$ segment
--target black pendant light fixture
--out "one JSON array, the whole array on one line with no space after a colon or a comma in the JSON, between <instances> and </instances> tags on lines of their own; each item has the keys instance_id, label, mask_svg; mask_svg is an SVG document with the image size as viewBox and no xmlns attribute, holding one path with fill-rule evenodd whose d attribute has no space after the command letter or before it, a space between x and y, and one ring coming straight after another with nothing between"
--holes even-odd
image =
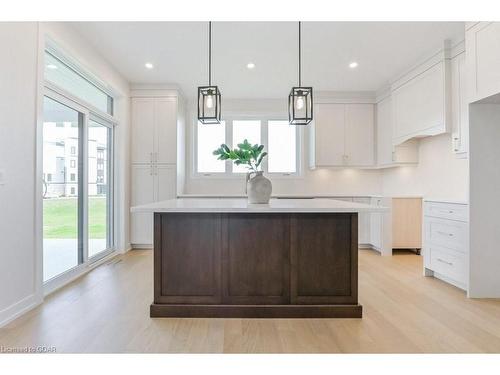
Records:
<instances>
[{"instance_id":1,"label":"black pendant light fixture","mask_svg":"<svg viewBox=\"0 0 500 375\"><path fill-rule=\"evenodd\" d=\"M308 125L313 119L313 91L312 87L303 87L301 81L301 22L298 22L298 86L291 89L289 96L288 103L289 121L290 125Z\"/></svg>"},{"instance_id":2,"label":"black pendant light fixture","mask_svg":"<svg viewBox=\"0 0 500 375\"><path fill-rule=\"evenodd\" d=\"M209 21L209 52L208 61L209 73L208 86L202 86L198 87L198 120L204 124L219 124L221 120L221 94L217 86L213 86L211 82L211 59L212 37L212 25Z\"/></svg>"}]
</instances>

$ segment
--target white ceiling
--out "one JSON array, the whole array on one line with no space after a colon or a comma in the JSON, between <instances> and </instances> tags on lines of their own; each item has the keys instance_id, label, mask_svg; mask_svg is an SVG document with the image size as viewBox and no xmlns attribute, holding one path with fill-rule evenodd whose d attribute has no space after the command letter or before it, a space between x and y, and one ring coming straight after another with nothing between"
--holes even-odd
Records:
<instances>
[{"instance_id":1,"label":"white ceiling","mask_svg":"<svg viewBox=\"0 0 500 375\"><path fill-rule=\"evenodd\" d=\"M313 86L316 91L373 91L379 89L410 67L418 60L441 47L445 39L461 41L464 35L464 25L460 22L304 22L302 26L302 84ZM178 85L189 98L195 97L197 86L207 84L208 23L192 22L78 22L73 25L123 76L133 83L173 83ZM287 96L292 85L297 85L297 23L285 22L214 22L213 27L213 83L219 85L224 98L281 98ZM348 65L352 60L360 63L357 69L349 69ZM155 69L147 70L144 66L144 62L152 62ZM255 70L249 70L245 67L249 61L256 64Z\"/></svg>"}]
</instances>

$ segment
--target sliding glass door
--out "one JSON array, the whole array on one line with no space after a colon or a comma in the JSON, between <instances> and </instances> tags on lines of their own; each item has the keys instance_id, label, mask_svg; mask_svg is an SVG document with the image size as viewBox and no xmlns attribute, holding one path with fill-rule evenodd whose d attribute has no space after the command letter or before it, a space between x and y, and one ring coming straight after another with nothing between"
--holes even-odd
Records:
<instances>
[{"instance_id":1,"label":"sliding glass door","mask_svg":"<svg viewBox=\"0 0 500 375\"><path fill-rule=\"evenodd\" d=\"M113 246L113 165L112 161L113 129L112 124L100 119L82 107L55 94L44 97L43 144L43 174L42 178L43 206L43 281L47 282L84 264L98 259L112 250Z\"/></svg>"},{"instance_id":2,"label":"sliding glass door","mask_svg":"<svg viewBox=\"0 0 500 375\"><path fill-rule=\"evenodd\" d=\"M82 233L83 213L81 201L82 195L81 183L82 177L82 157L81 148L84 117L82 113L45 96L44 101L43 141L43 279L46 281L75 267L83 261L82 242Z\"/></svg>"},{"instance_id":3,"label":"sliding glass door","mask_svg":"<svg viewBox=\"0 0 500 375\"><path fill-rule=\"evenodd\" d=\"M112 238L111 226L112 218L112 188L111 162L112 142L112 127L104 122L99 122L91 119L88 126L88 237L88 257L91 258L111 248Z\"/></svg>"}]
</instances>

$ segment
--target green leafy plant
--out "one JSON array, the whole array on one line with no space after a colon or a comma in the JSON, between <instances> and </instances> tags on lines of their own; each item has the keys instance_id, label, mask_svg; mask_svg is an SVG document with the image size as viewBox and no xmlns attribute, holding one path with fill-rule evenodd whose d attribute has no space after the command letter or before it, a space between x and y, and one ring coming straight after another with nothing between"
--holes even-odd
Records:
<instances>
[{"instance_id":1,"label":"green leafy plant","mask_svg":"<svg viewBox=\"0 0 500 375\"><path fill-rule=\"evenodd\" d=\"M250 144L246 138L243 142L237 145L238 147L232 150L225 144L222 144L221 147L213 151L213 155L218 156L218 160L232 160L237 165L245 165L251 173L261 171L261 164L263 160L267 155L267 152L263 152L264 145Z\"/></svg>"}]
</instances>

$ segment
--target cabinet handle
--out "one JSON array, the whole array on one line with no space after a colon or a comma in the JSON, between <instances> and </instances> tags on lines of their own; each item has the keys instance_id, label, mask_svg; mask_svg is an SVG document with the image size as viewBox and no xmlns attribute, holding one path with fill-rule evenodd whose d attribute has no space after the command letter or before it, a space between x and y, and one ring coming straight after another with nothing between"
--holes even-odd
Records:
<instances>
[{"instance_id":1,"label":"cabinet handle","mask_svg":"<svg viewBox=\"0 0 500 375\"><path fill-rule=\"evenodd\" d=\"M444 232L442 231L438 231L437 233L447 236L451 237L454 235L451 233Z\"/></svg>"},{"instance_id":2,"label":"cabinet handle","mask_svg":"<svg viewBox=\"0 0 500 375\"><path fill-rule=\"evenodd\" d=\"M440 258L436 258L438 261L446 264L452 266L453 264L452 262L448 262Z\"/></svg>"}]
</instances>

